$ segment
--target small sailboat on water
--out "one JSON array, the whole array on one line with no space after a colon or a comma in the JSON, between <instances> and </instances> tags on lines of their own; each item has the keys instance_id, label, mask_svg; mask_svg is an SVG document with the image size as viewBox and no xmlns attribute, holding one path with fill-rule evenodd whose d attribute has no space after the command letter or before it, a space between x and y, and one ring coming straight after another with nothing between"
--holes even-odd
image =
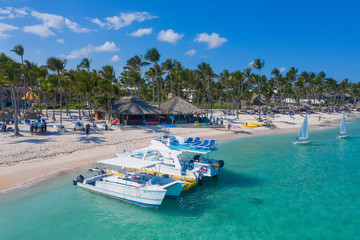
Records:
<instances>
[{"instance_id":1,"label":"small sailboat on water","mask_svg":"<svg viewBox=\"0 0 360 240\"><path fill-rule=\"evenodd\" d=\"M336 137L340 139L349 138L350 136L351 135L347 135L346 132L346 125L345 114L343 114L342 120L341 120L339 128L339 135Z\"/></svg>"},{"instance_id":2,"label":"small sailboat on water","mask_svg":"<svg viewBox=\"0 0 360 240\"><path fill-rule=\"evenodd\" d=\"M293 144L299 144L303 145L308 144L312 144L313 142L307 140L309 137L308 120L307 115L306 115L299 132L298 134L297 141L293 142Z\"/></svg>"}]
</instances>

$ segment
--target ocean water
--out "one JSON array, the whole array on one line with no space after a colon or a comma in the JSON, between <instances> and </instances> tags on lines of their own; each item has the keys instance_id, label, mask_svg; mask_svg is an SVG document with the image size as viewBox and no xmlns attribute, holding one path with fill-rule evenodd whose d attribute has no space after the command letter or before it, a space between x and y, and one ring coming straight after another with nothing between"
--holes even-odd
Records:
<instances>
[{"instance_id":1,"label":"ocean water","mask_svg":"<svg viewBox=\"0 0 360 240\"><path fill-rule=\"evenodd\" d=\"M280 135L253 137L228 141L221 143L217 152L213 153L213 157L225 160L225 165L217 179L207 179L202 185L185 192L177 199L165 199L159 209L148 209L95 194L73 186L71 182L80 172L75 172L42 182L33 186L0 195L0 239L225 239L360 239L360 121L356 120L353 124L348 124L348 131L353 138L342 140L336 139L337 129L318 130L310 133L310 138L316 143L312 146L294 146L290 143L296 138L296 133Z\"/></svg>"}]
</instances>

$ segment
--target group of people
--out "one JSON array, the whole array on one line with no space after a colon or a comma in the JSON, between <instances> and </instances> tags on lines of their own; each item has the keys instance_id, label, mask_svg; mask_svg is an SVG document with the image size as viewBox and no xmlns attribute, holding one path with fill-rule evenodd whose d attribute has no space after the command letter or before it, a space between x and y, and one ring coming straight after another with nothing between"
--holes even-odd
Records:
<instances>
[{"instance_id":1,"label":"group of people","mask_svg":"<svg viewBox=\"0 0 360 240\"><path fill-rule=\"evenodd\" d=\"M30 125L30 132L32 136L34 132L37 133L40 128L41 131L39 132L44 133L47 131L47 126L46 122L41 123L39 120L36 125L33 121Z\"/></svg>"}]
</instances>

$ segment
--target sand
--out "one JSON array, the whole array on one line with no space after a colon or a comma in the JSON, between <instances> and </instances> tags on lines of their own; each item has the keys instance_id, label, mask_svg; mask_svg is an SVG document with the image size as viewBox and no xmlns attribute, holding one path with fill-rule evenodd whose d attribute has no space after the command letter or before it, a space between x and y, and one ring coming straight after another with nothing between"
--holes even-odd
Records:
<instances>
[{"instance_id":1,"label":"sand","mask_svg":"<svg viewBox=\"0 0 360 240\"><path fill-rule=\"evenodd\" d=\"M48 178L92 164L98 160L113 156L118 152L129 151L148 146L152 138L163 135L166 130L156 126L113 127L110 131L94 131L88 136L82 131L73 131L72 122L79 120L73 111L73 117L63 116L63 123L69 131L60 134L51 126L60 123L48 120L48 133L43 135L30 135L29 126L24 124L20 124L21 137L14 137L12 133L0 133L0 193L19 187L24 187ZM252 128L247 128L241 125L246 122L255 122L255 116L241 114L237 120L235 116L225 116L219 111L214 111L215 116L224 117L224 128L197 127L186 125L180 125L169 130L171 135L179 135L183 137L197 136L209 139L213 138L221 141L230 138L255 136L262 134L278 134L288 132L297 132L305 116L297 115L291 117L287 115L279 115L271 119L276 126L269 128L264 127ZM337 127L343 114L338 113L323 113L309 115L310 130ZM358 117L359 113L352 113L347 119ZM230 131L225 128L229 122L231 126ZM83 122L86 123L90 120L84 116Z\"/></svg>"}]
</instances>

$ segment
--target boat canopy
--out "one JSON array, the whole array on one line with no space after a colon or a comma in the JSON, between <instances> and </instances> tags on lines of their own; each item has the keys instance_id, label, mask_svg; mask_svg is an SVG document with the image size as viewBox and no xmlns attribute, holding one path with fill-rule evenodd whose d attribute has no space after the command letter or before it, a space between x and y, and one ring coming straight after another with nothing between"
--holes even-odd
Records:
<instances>
[{"instance_id":1,"label":"boat canopy","mask_svg":"<svg viewBox=\"0 0 360 240\"><path fill-rule=\"evenodd\" d=\"M136 159L132 158L131 160L125 159L116 158L113 158L109 159L98 161L98 163L107 164L115 166L123 167L128 168L134 168L139 169L153 167L162 162L158 161L149 161L138 159Z\"/></svg>"}]
</instances>

